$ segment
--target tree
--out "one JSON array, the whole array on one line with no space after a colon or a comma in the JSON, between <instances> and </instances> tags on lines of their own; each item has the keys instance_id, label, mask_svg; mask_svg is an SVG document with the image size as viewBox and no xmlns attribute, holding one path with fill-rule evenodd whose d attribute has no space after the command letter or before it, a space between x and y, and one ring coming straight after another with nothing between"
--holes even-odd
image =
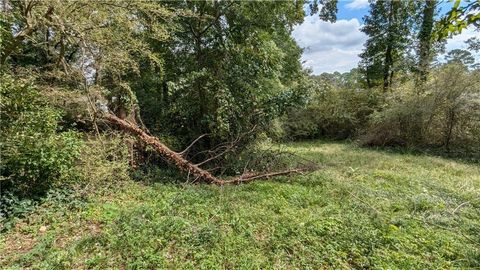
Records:
<instances>
[{"instance_id":1,"label":"tree","mask_svg":"<svg viewBox=\"0 0 480 270\"><path fill-rule=\"evenodd\" d=\"M173 12L153 2L145 1L130 2L126 1L75 1L67 3L57 0L35 1L24 0L8 2L8 11L3 14L6 27L2 34L4 45L1 51L1 66L7 65L10 70L33 69L41 72L37 82L41 84L47 82L50 87L67 87L74 90L89 87L103 87L107 92L106 97L116 102L110 102L111 109L124 118L129 114L135 119L135 97L125 79L139 73L138 57L146 59L153 65L160 67L162 62L158 55L152 52L143 38L147 31L150 39L164 40L168 37L167 24L173 17Z\"/></svg>"},{"instance_id":2,"label":"tree","mask_svg":"<svg viewBox=\"0 0 480 270\"><path fill-rule=\"evenodd\" d=\"M472 51L479 52L480 52L480 39L476 37L473 37L464 42L468 45L468 49Z\"/></svg>"},{"instance_id":3,"label":"tree","mask_svg":"<svg viewBox=\"0 0 480 270\"><path fill-rule=\"evenodd\" d=\"M410 29L409 25L411 22L408 15L412 7L412 2L408 1L372 1L370 4L370 14L364 17L365 23L361 31L369 36L365 44L364 50L360 55L361 59L360 66L365 72L368 86L372 87L381 83L385 92L392 83L395 73L398 68L397 64L402 61L409 41Z\"/></svg>"},{"instance_id":4,"label":"tree","mask_svg":"<svg viewBox=\"0 0 480 270\"><path fill-rule=\"evenodd\" d=\"M423 9L421 28L418 36L419 42L418 56L419 60L418 66L419 72L419 78L421 82L425 82L427 78L428 71L432 56L432 46L433 38L432 38L434 22L434 17L436 2L436 0L428 0L430 1L425 1Z\"/></svg>"},{"instance_id":5,"label":"tree","mask_svg":"<svg viewBox=\"0 0 480 270\"><path fill-rule=\"evenodd\" d=\"M466 67L467 67L475 63L475 59L472 54L471 52L465 50L459 49L456 49L449 51L445 57L445 59L449 64L451 63L455 63L460 64Z\"/></svg>"},{"instance_id":6,"label":"tree","mask_svg":"<svg viewBox=\"0 0 480 270\"><path fill-rule=\"evenodd\" d=\"M303 21L304 16L303 1L285 2L197 1L165 2L170 7L191 15L179 18L177 30L171 32L172 38L166 42L151 41L151 47L166 60L161 74L146 68L142 69L142 76L135 83L133 88L139 99L147 125L151 131L176 136L183 145L202 134L209 133L209 137L204 139L196 147L206 149L221 142L228 141L249 130L254 126L264 127L298 96L300 82L304 76L300 62L301 50L292 38L290 34L294 25ZM332 20L332 14L326 16L326 11L336 7L330 3L330 8L323 7L320 13L326 19Z\"/></svg>"}]
</instances>

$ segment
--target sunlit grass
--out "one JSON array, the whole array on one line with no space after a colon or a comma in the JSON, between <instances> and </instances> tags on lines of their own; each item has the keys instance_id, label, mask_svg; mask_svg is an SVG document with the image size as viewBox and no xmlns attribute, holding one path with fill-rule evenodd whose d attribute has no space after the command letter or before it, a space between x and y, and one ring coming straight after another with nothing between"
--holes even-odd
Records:
<instances>
[{"instance_id":1,"label":"sunlit grass","mask_svg":"<svg viewBox=\"0 0 480 270\"><path fill-rule=\"evenodd\" d=\"M0 237L0 262L4 267L19 268L27 267L48 269L109 268L143 269L162 268L246 269L259 268L294 269L342 268L413 269L472 268L480 266L480 165L436 157L364 149L341 143L304 142L284 145L286 149L314 160L325 166L312 174L280 178L237 186L182 185L157 182L152 184L131 181L91 196L88 202L75 207L46 205Z\"/></svg>"}]
</instances>

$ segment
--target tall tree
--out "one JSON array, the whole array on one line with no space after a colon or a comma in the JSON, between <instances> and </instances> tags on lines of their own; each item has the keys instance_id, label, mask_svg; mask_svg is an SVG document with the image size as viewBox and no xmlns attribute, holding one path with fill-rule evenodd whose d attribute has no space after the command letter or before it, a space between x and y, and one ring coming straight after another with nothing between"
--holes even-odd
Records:
<instances>
[{"instance_id":1,"label":"tall tree","mask_svg":"<svg viewBox=\"0 0 480 270\"><path fill-rule=\"evenodd\" d=\"M409 25L410 21L409 13L412 8L412 1L392 1L380 0L380 1L370 1L370 13L364 18L365 24L361 31L369 36L365 44L365 50L359 55L362 59L360 65L366 74L367 82L370 87L382 84L385 92L392 83L396 69L396 64L400 62L403 58L409 42L410 29Z\"/></svg>"},{"instance_id":2,"label":"tall tree","mask_svg":"<svg viewBox=\"0 0 480 270\"><path fill-rule=\"evenodd\" d=\"M454 63L462 65L465 67L469 67L475 63L475 59L471 52L466 50L458 49L454 49L450 51L449 51L445 57L445 59L450 65L450 63Z\"/></svg>"},{"instance_id":3,"label":"tall tree","mask_svg":"<svg viewBox=\"0 0 480 270\"><path fill-rule=\"evenodd\" d=\"M164 40L168 38L167 23L172 21L174 13L152 1L138 1L134 2L124 1L97 1L79 0L66 3L59 0L36 1L32 0L20 0L7 2L8 12L4 12L2 22L6 27L1 32L3 44L1 51L1 64L12 71L27 70L36 70L39 85L45 83L50 87L65 88L84 91L86 87L102 89L110 100L110 108L123 118L128 115L135 115L135 98L126 79L139 72L139 64L136 60L141 56L155 66L160 67L163 61L151 50L148 43L144 42L144 36L148 30L149 39Z\"/></svg>"},{"instance_id":4,"label":"tall tree","mask_svg":"<svg viewBox=\"0 0 480 270\"><path fill-rule=\"evenodd\" d=\"M290 35L294 25L302 22L305 14L303 1L278 2L238 1L175 1L163 3L188 15L179 19L179 25L168 42L160 42L152 41L152 46L166 60L162 75L143 69L140 81L134 88L142 104L148 105L142 109L149 112L146 117L152 131L178 135L184 139L184 143L205 133L212 135L204 139L198 146L208 148L220 141L229 140L257 126L263 126L273 117L277 116L285 103L296 95L299 80L303 75L300 59L301 50ZM329 3L328 8L323 6L319 12L324 20L335 20L335 1L321 0L320 4ZM158 108L164 97L168 98L168 105ZM144 92L155 93L156 99ZM153 82L145 88L145 81Z\"/></svg>"},{"instance_id":5,"label":"tall tree","mask_svg":"<svg viewBox=\"0 0 480 270\"><path fill-rule=\"evenodd\" d=\"M420 31L418 36L419 42L418 56L419 60L418 66L419 72L419 79L421 82L425 82L427 78L428 71L431 60L432 54L432 46L433 38L432 38L434 22L434 16L436 4L436 0L425 1L423 8L423 13Z\"/></svg>"}]
</instances>

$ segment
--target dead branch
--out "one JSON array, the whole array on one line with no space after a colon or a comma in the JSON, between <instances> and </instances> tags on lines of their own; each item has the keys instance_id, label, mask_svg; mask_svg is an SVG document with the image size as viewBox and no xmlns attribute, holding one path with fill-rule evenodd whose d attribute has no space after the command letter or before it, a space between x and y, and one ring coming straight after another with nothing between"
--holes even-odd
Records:
<instances>
[{"instance_id":1,"label":"dead branch","mask_svg":"<svg viewBox=\"0 0 480 270\"><path fill-rule=\"evenodd\" d=\"M204 137L208 135L209 134L202 134L193 141L192 142L191 144L182 151L178 153L179 155L184 156L185 156L185 155L190 149L194 144Z\"/></svg>"},{"instance_id":2,"label":"dead branch","mask_svg":"<svg viewBox=\"0 0 480 270\"><path fill-rule=\"evenodd\" d=\"M182 171L192 175L197 179L205 182L219 185L223 185L224 181L215 177L210 173L196 166L185 159L179 154L169 148L161 142L158 138L149 135L141 129L127 121L123 120L112 114L106 114L102 117L110 122L120 127L124 130L136 136L148 145L152 146L162 157L166 159L168 163L177 167Z\"/></svg>"},{"instance_id":3,"label":"dead branch","mask_svg":"<svg viewBox=\"0 0 480 270\"><path fill-rule=\"evenodd\" d=\"M237 184L249 182L255 180L264 179L268 179L273 177L282 176L286 176L294 174L302 174L313 170L313 168L293 168L295 169L291 169L282 171L266 173L250 174L243 174L240 176L233 179L227 180L224 181L224 184Z\"/></svg>"},{"instance_id":4,"label":"dead branch","mask_svg":"<svg viewBox=\"0 0 480 270\"><path fill-rule=\"evenodd\" d=\"M221 143L217 145L212 149L206 150L195 154L192 158L193 160L196 156L201 155L207 153L210 157L196 164L198 166L200 166L209 162L215 160L229 152L233 152L236 147L245 137L254 132L258 125L254 125L250 130L246 132L239 135L232 141Z\"/></svg>"}]
</instances>

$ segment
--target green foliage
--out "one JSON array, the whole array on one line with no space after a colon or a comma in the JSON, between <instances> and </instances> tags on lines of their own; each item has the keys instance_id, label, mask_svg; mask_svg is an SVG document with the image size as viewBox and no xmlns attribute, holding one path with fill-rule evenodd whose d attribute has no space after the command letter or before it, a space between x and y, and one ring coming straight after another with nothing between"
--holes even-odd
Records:
<instances>
[{"instance_id":1,"label":"green foliage","mask_svg":"<svg viewBox=\"0 0 480 270\"><path fill-rule=\"evenodd\" d=\"M436 39L443 39L451 35L460 33L470 25L474 26L479 27L480 23L480 1L474 0L467 1L462 4L462 0L452 0L453 4L452 8L437 22Z\"/></svg>"},{"instance_id":2,"label":"green foliage","mask_svg":"<svg viewBox=\"0 0 480 270\"><path fill-rule=\"evenodd\" d=\"M446 54L445 59L448 63L454 63L458 64L463 65L466 67L473 66L474 62L475 64L475 59L471 52L470 52L466 50L459 49L455 49L450 51Z\"/></svg>"},{"instance_id":3,"label":"green foliage","mask_svg":"<svg viewBox=\"0 0 480 270\"><path fill-rule=\"evenodd\" d=\"M297 106L291 107L283 119L283 127L286 138L291 139L324 138L343 139L355 136L357 132L363 125L378 103L379 95L374 89L370 89L354 88L358 84L351 80L350 73L340 74L338 73L331 77L327 74L323 74L313 79L318 83L312 86L308 102L304 107Z\"/></svg>"},{"instance_id":4,"label":"green foliage","mask_svg":"<svg viewBox=\"0 0 480 270\"><path fill-rule=\"evenodd\" d=\"M311 85L306 95L307 101L305 105L292 107L282 119L282 128L280 134L289 139L334 138L332 139L358 138L361 145L376 146L393 146L423 148L442 148L452 152L461 152L465 155L478 156L480 152L479 99L480 88L478 70L468 70L461 60L453 57L449 63L432 70L430 77L423 85L419 86L412 80L396 85L390 89L389 93L382 93L379 88L362 89L358 73L351 72L343 74L337 73L314 76L317 85Z\"/></svg>"},{"instance_id":5,"label":"green foliage","mask_svg":"<svg viewBox=\"0 0 480 270\"><path fill-rule=\"evenodd\" d=\"M419 91L410 83L396 89L388 96L384 109L373 114L365 135L361 139L362 143L368 145L394 145L427 146L442 146L449 150L453 148L461 150L466 150L473 155L480 153L480 117L480 83L478 71L469 71L461 63L451 63L443 66L433 72L433 76L427 82L420 94L415 94Z\"/></svg>"},{"instance_id":6,"label":"green foliage","mask_svg":"<svg viewBox=\"0 0 480 270\"><path fill-rule=\"evenodd\" d=\"M8 232L0 234L0 264L2 268L83 269L106 269L110 268L143 269L159 268L172 269L331 269L355 268L376 269L405 269L474 268L480 264L480 250L478 245L480 222L480 170L477 164L423 155L366 149L349 144L316 142L284 144L285 149L328 166L311 174L234 186L183 185L160 182L163 174L151 175L158 178L160 183L127 182L91 195L87 202L77 207L61 202L51 202L38 208L35 214Z\"/></svg>"},{"instance_id":7,"label":"green foliage","mask_svg":"<svg viewBox=\"0 0 480 270\"><path fill-rule=\"evenodd\" d=\"M2 75L0 88L2 97L1 102L1 151L2 155L1 164L1 176L2 192L9 190L22 195L37 195L45 193L52 185L66 180L72 176L74 163L79 154L81 143L77 133L71 131L59 132L60 113L41 103L37 91L28 82L16 81L10 76Z\"/></svg>"},{"instance_id":8,"label":"green foliage","mask_svg":"<svg viewBox=\"0 0 480 270\"><path fill-rule=\"evenodd\" d=\"M155 68L161 69L163 60L159 54L151 50L147 40L164 41L168 39L170 27L174 26L172 18L174 13L155 1L117 1L113 4L109 1L89 1L77 0L67 4L63 1L49 0L32 2L21 0L7 2L8 12L2 12L2 21L6 27L1 30L3 45L1 51L1 64L14 69L19 77L25 77L33 73L37 76L36 84L54 88L63 87L72 90L84 89L89 86L102 86L106 97L111 100L110 109L119 114L134 114L137 105L135 96L129 86L130 78L137 76L140 71L140 59Z\"/></svg>"},{"instance_id":9,"label":"green foliage","mask_svg":"<svg viewBox=\"0 0 480 270\"><path fill-rule=\"evenodd\" d=\"M400 72L406 68L404 62L407 50L412 41L409 37L412 33L412 18L409 14L415 12L417 3L413 1L372 1L370 4L370 13L364 17L365 23L361 30L369 37L366 42L364 50L360 55L361 59L360 66L364 73L368 87L383 85L384 89L388 88L393 82L394 75Z\"/></svg>"},{"instance_id":10,"label":"green foliage","mask_svg":"<svg viewBox=\"0 0 480 270\"><path fill-rule=\"evenodd\" d=\"M434 51L432 47L434 20L435 11L437 3L436 0L432 0L423 2L422 20L420 24L420 29L418 35L418 42L419 44L417 52L418 60L418 65L417 69L419 82L423 82L427 79L427 75L429 70L429 65L431 61Z\"/></svg>"},{"instance_id":11,"label":"green foliage","mask_svg":"<svg viewBox=\"0 0 480 270\"><path fill-rule=\"evenodd\" d=\"M303 6L296 2L225 2L221 1L205 2L185 1L187 2L167 2L166 5L191 15L179 18L178 28L171 32L172 40L164 43L152 41L150 45L167 59L161 77L146 64L141 76L132 87L137 95L145 122L151 131L164 134L175 135L181 139L182 144L186 145L201 134L210 133L210 137L197 144L200 150L210 148L218 143L231 140L257 126L258 131L269 124L271 120L281 114L286 105L295 101L302 87L303 72L300 63L301 50L296 44L291 36L292 26L302 21L304 16Z\"/></svg>"},{"instance_id":12,"label":"green foliage","mask_svg":"<svg viewBox=\"0 0 480 270\"><path fill-rule=\"evenodd\" d=\"M77 166L78 173L84 182L93 189L106 184L113 184L125 180L129 178L130 163L128 148L126 142L133 142L133 139L114 132L110 133L105 133L94 137L90 135L84 141L85 146L81 150L80 155L78 159Z\"/></svg>"}]
</instances>

